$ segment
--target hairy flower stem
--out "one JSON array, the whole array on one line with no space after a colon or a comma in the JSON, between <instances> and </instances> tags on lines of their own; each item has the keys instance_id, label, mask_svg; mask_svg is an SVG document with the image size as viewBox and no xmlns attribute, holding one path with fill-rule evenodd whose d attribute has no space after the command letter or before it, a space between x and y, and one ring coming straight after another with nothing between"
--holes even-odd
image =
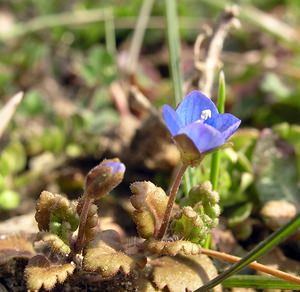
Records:
<instances>
[{"instance_id":1,"label":"hairy flower stem","mask_svg":"<svg viewBox=\"0 0 300 292\"><path fill-rule=\"evenodd\" d=\"M255 262L248 264L248 268L249 267L257 271L263 272L289 282L294 282L292 283L300 284L300 278L295 276L273 268L271 268L262 264ZM226 253L220 252L213 250L202 248L201 253L219 260L232 263L235 263L241 260L241 258L236 256L231 255ZM199 292L201 289L200 287Z\"/></svg>"},{"instance_id":2,"label":"hairy flower stem","mask_svg":"<svg viewBox=\"0 0 300 292\"><path fill-rule=\"evenodd\" d=\"M161 224L160 228L155 238L159 240L163 238L165 234L169 224L171 214L178 190L182 180L184 174L188 166L187 164L182 164L178 171L172 184L170 190L169 194L169 198L165 213L164 212L164 217Z\"/></svg>"},{"instance_id":3,"label":"hairy flower stem","mask_svg":"<svg viewBox=\"0 0 300 292\"><path fill-rule=\"evenodd\" d=\"M84 239L85 228L89 211L91 205L93 201L93 199L88 196L85 196L83 205L82 210L80 214L80 222L78 234L77 239L75 245L75 250L74 248L75 253L80 253L83 247Z\"/></svg>"}]
</instances>

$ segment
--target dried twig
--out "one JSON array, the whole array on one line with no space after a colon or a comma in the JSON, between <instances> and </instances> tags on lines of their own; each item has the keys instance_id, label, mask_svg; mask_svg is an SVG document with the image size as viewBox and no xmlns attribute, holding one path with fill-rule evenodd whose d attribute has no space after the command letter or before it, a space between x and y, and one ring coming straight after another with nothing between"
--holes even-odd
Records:
<instances>
[{"instance_id":1,"label":"dried twig","mask_svg":"<svg viewBox=\"0 0 300 292\"><path fill-rule=\"evenodd\" d=\"M11 98L1 110L0 113L0 139L9 122L13 116L17 108L23 97L23 92L19 92Z\"/></svg>"},{"instance_id":2,"label":"dried twig","mask_svg":"<svg viewBox=\"0 0 300 292\"><path fill-rule=\"evenodd\" d=\"M236 17L238 13L237 6L232 6L224 11L215 27L214 28L208 41L208 47L205 53L202 53L203 47L202 49L203 40L205 39L205 35L202 34L198 36L198 38L195 44L195 67L202 73L198 83L198 88L210 97L213 84L215 71L220 63L220 55L223 47L224 41L229 31L233 26L237 26L239 23Z\"/></svg>"},{"instance_id":3,"label":"dried twig","mask_svg":"<svg viewBox=\"0 0 300 292\"><path fill-rule=\"evenodd\" d=\"M127 70L131 75L136 70L138 59L140 52L146 28L147 28L148 22L155 0L145 0L147 1L143 1L143 4L138 18L134 32L133 38L131 43L127 65Z\"/></svg>"},{"instance_id":4,"label":"dried twig","mask_svg":"<svg viewBox=\"0 0 300 292\"><path fill-rule=\"evenodd\" d=\"M291 274L282 271L256 262L252 262L247 266L257 271L269 274L283 280L297 284L300 284L300 278ZM202 248L202 254L204 254L226 262L235 263L241 260L241 258L224 253L208 249Z\"/></svg>"}]
</instances>

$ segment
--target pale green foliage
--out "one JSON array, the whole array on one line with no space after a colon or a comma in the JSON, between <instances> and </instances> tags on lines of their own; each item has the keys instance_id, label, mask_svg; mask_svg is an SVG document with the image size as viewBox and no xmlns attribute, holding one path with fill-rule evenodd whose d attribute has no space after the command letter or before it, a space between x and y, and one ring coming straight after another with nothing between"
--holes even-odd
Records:
<instances>
[{"instance_id":1,"label":"pale green foliage","mask_svg":"<svg viewBox=\"0 0 300 292\"><path fill-rule=\"evenodd\" d=\"M253 155L253 164L256 177L255 186L261 203L264 203L270 200L276 200L285 199L293 203L299 207L300 202L299 195L300 188L299 187L297 173L297 167L294 154L290 151L289 146L279 142L279 138L270 130L264 130L258 140Z\"/></svg>"},{"instance_id":2,"label":"pale green foliage","mask_svg":"<svg viewBox=\"0 0 300 292\"><path fill-rule=\"evenodd\" d=\"M69 200L62 196L58 194L53 194L44 190L41 194L36 206L36 213L35 218L38 223L39 230L44 231L49 231L57 235L66 242L71 234L78 228L79 218L76 212L75 206L69 202Z\"/></svg>"},{"instance_id":3,"label":"pale green foliage","mask_svg":"<svg viewBox=\"0 0 300 292\"><path fill-rule=\"evenodd\" d=\"M173 220L172 225L174 233L185 240L189 240L193 242L203 244L206 237L211 231L211 229L217 226L218 222L218 218L220 214L219 199L219 194L215 191L213 191L211 183L208 181L203 183L192 188L189 193L188 198L185 199L186 204L190 205L181 209L181 213Z\"/></svg>"}]
</instances>

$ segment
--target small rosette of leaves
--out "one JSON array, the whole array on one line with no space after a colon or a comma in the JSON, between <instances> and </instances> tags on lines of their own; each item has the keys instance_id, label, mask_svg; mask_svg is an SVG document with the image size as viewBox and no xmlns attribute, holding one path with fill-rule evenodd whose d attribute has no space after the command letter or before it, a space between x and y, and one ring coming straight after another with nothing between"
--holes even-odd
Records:
<instances>
[{"instance_id":1,"label":"small rosette of leaves","mask_svg":"<svg viewBox=\"0 0 300 292\"><path fill-rule=\"evenodd\" d=\"M136 182L131 184L130 188L133 194L130 199L131 203L135 209L133 213L133 219L137 226L139 236L146 239L154 236L158 231L160 226L167 206L168 198L164 191L159 187L148 181L142 182Z\"/></svg>"},{"instance_id":2,"label":"small rosette of leaves","mask_svg":"<svg viewBox=\"0 0 300 292\"><path fill-rule=\"evenodd\" d=\"M41 255L37 255L31 259L25 269L25 276L27 284L28 291L37 291L42 288L48 291L52 290L57 283L63 283L68 276L72 274L75 268L75 265L71 263L58 263L54 264L50 262L47 258Z\"/></svg>"},{"instance_id":3,"label":"small rosette of leaves","mask_svg":"<svg viewBox=\"0 0 300 292\"><path fill-rule=\"evenodd\" d=\"M136 264L135 260L124 252L120 240L119 236L116 231L111 230L107 230L98 234L96 238L90 242L84 251L84 255L83 266L84 270L90 272L99 272L103 278L111 278L120 271L121 271L127 274L134 268Z\"/></svg>"},{"instance_id":4,"label":"small rosette of leaves","mask_svg":"<svg viewBox=\"0 0 300 292\"><path fill-rule=\"evenodd\" d=\"M74 205L70 203L68 199L58 194L53 194L47 191L43 191L41 194L36 206L36 211L35 218L38 224L39 231L48 231L60 237L64 242L68 242L71 235L77 229L79 222L79 217L77 213Z\"/></svg>"},{"instance_id":5,"label":"small rosette of leaves","mask_svg":"<svg viewBox=\"0 0 300 292\"><path fill-rule=\"evenodd\" d=\"M174 233L185 240L191 241L195 243L203 244L205 239L210 232L212 228L216 227L218 223L218 218L220 214L219 198L219 194L215 191L212 190L212 186L210 182L206 182L194 187L190 190L187 203L192 206L183 207L180 214L172 221L172 226Z\"/></svg>"},{"instance_id":6,"label":"small rosette of leaves","mask_svg":"<svg viewBox=\"0 0 300 292\"><path fill-rule=\"evenodd\" d=\"M95 200L99 199L103 196L107 194L118 185L123 179L125 171L125 165L117 158L113 159L107 159L103 160L100 164L93 168L87 175L85 185L85 194L89 197Z\"/></svg>"}]
</instances>

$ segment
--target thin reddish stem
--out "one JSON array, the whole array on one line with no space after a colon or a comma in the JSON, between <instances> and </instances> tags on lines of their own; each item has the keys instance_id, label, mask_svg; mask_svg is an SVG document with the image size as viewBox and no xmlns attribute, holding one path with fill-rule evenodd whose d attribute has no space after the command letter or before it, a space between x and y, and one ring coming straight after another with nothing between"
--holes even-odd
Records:
<instances>
[{"instance_id":1,"label":"thin reddish stem","mask_svg":"<svg viewBox=\"0 0 300 292\"><path fill-rule=\"evenodd\" d=\"M168 226L170 219L171 214L176 197L178 190L182 180L184 174L188 166L187 164L182 164L178 171L172 184L171 187L169 194L169 198L165 213L159 230L156 236L156 239L162 239L164 236L168 227Z\"/></svg>"},{"instance_id":2,"label":"thin reddish stem","mask_svg":"<svg viewBox=\"0 0 300 292\"><path fill-rule=\"evenodd\" d=\"M85 196L83 205L82 210L80 216L80 222L78 234L77 239L75 245L75 253L80 253L83 248L85 228L89 211L91 205L93 201L94 200L88 197L89 196Z\"/></svg>"}]
</instances>

